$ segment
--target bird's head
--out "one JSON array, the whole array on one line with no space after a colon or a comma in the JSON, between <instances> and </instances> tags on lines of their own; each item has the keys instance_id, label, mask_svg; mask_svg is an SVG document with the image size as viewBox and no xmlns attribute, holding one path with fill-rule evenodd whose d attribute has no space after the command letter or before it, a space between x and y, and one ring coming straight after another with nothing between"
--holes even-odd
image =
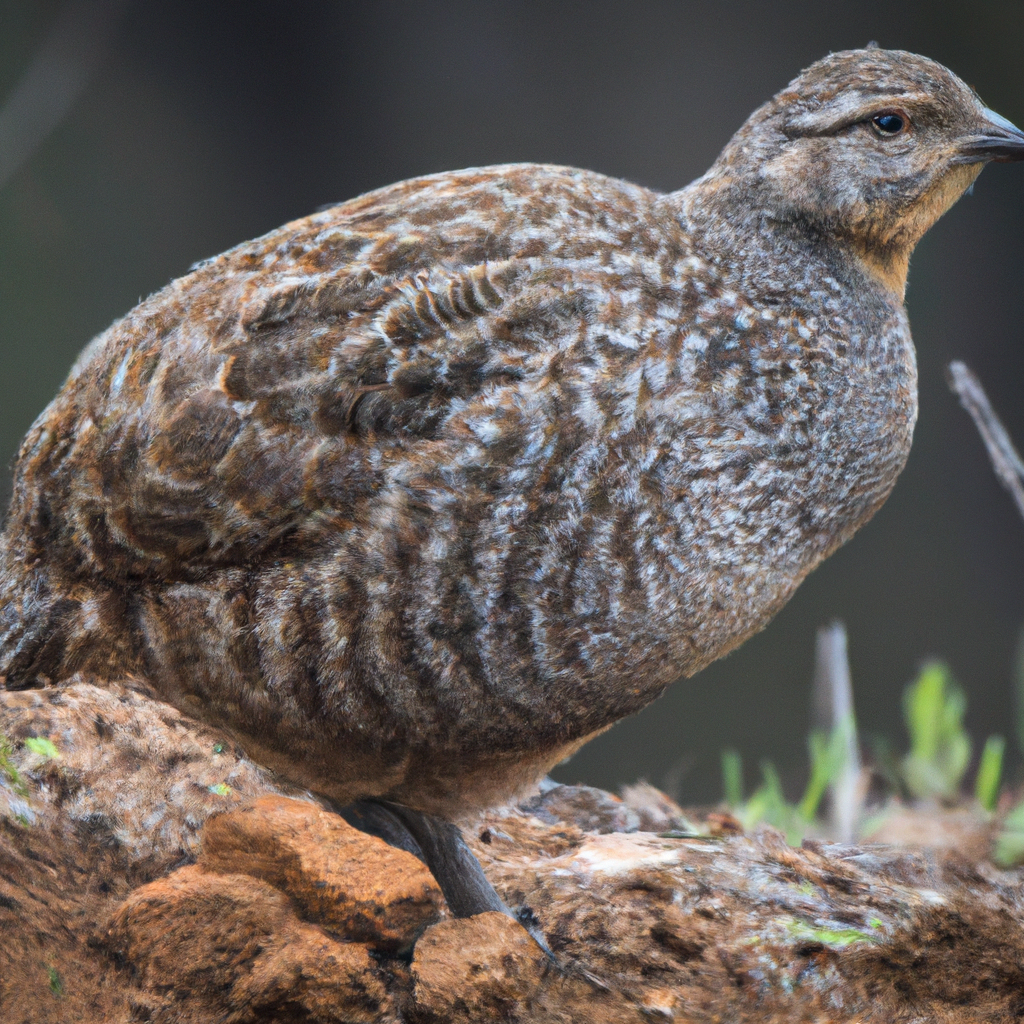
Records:
<instances>
[{"instance_id":1,"label":"bird's head","mask_svg":"<svg viewBox=\"0 0 1024 1024\"><path fill-rule=\"evenodd\" d=\"M812 230L840 238L851 246L883 284L902 295L910 253L924 233L973 183L986 161L1024 160L1024 132L985 106L973 90L940 64L909 52L870 48L832 54L811 66L751 116L727 146L706 178L749 187L751 203L771 219L808 225Z\"/></svg>"}]
</instances>

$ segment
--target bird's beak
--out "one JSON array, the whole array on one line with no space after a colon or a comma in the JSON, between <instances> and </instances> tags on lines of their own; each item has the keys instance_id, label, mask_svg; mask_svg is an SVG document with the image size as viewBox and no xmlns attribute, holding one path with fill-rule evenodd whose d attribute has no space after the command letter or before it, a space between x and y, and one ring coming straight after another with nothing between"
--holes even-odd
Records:
<instances>
[{"instance_id":1,"label":"bird's beak","mask_svg":"<svg viewBox=\"0 0 1024 1024\"><path fill-rule=\"evenodd\" d=\"M1007 119L985 107L979 133L965 137L958 148L957 163L1007 162L1024 160L1024 132Z\"/></svg>"}]
</instances>

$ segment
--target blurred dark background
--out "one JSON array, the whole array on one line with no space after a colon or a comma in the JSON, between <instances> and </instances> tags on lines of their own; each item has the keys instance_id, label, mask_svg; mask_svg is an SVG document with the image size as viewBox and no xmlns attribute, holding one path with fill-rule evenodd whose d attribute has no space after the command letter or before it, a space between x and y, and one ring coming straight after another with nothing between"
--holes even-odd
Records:
<instances>
[{"instance_id":1,"label":"blurred dark background","mask_svg":"<svg viewBox=\"0 0 1024 1024\"><path fill-rule=\"evenodd\" d=\"M667 191L679 188L703 172L744 117L817 57L869 42L920 52L949 65L1005 117L1024 123L1024 5L1018 1L755 2L462 0L376 3L143 0L118 4L2 0L0 4L0 106L35 69L58 68L57 84L19 124L0 120L0 170L38 135L45 137L0 186L0 492L5 507L10 493L9 463L27 426L55 392L79 349L99 330L198 260L327 204L408 176L511 160L581 165ZM900 693L926 655L946 658L969 696L968 726L978 745L988 733L1014 734L1014 654L1024 613L1024 525L994 478L970 420L945 388L943 366L962 357L978 372L1011 433L1024 445L1024 174L1019 167L994 166L924 240L913 259L908 301L920 363L921 410L913 454L893 497L871 524L810 578L766 633L594 742L558 771L559 779L614 786L643 776L692 802L719 798L719 749L736 746L751 764L770 756L795 788L803 775L815 628L837 616L847 623L859 726L901 744Z\"/></svg>"}]
</instances>

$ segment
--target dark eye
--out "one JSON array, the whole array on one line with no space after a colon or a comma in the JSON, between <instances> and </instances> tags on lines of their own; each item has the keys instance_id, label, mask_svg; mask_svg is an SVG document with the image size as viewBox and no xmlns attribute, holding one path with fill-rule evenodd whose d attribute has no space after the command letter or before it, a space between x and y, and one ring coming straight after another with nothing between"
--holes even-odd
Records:
<instances>
[{"instance_id":1,"label":"dark eye","mask_svg":"<svg viewBox=\"0 0 1024 1024\"><path fill-rule=\"evenodd\" d=\"M895 113L884 113L874 117L871 122L874 129L879 136L888 137L896 135L904 130L907 123L905 119L902 115Z\"/></svg>"}]
</instances>

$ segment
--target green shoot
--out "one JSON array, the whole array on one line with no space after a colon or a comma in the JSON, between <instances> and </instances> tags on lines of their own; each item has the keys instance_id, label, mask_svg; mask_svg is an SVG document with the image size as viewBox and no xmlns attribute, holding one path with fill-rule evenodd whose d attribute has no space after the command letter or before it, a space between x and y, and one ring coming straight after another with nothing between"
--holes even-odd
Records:
<instances>
[{"instance_id":1,"label":"green shoot","mask_svg":"<svg viewBox=\"0 0 1024 1024\"><path fill-rule=\"evenodd\" d=\"M975 783L975 797L984 809L990 812L995 809L998 798L1006 740L1000 736L990 736L986 742L981 757Z\"/></svg>"},{"instance_id":2,"label":"green shoot","mask_svg":"<svg viewBox=\"0 0 1024 1024\"><path fill-rule=\"evenodd\" d=\"M904 695L904 713L911 740L911 751L902 761L902 773L908 789L913 796L920 799L937 798L950 800L955 798L970 759L971 743L962 725L966 704L963 693L953 681L946 666L936 661L924 666L917 680L908 687Z\"/></svg>"},{"instance_id":3,"label":"green shoot","mask_svg":"<svg viewBox=\"0 0 1024 1024\"><path fill-rule=\"evenodd\" d=\"M765 822L783 831L789 843L799 843L815 820L822 799L826 791L839 778L846 767L849 733L855 727L851 715L849 720L839 724L827 738L823 732L814 732L809 736L810 778L800 803L794 805L787 803L776 768L769 760L761 764L762 784L745 802L742 797L742 759L735 750L724 750L722 756L722 770L726 801L746 829Z\"/></svg>"},{"instance_id":4,"label":"green shoot","mask_svg":"<svg viewBox=\"0 0 1024 1024\"><path fill-rule=\"evenodd\" d=\"M1006 868L1016 867L1024 861L1024 801L1012 809L1005 819L1002 827L997 836L992 855L992 860L1001 867Z\"/></svg>"},{"instance_id":5,"label":"green shoot","mask_svg":"<svg viewBox=\"0 0 1024 1024\"><path fill-rule=\"evenodd\" d=\"M855 728L852 715L836 726L828 737L821 731L813 731L808 738L810 761L810 777L804 794L797 808L800 818L809 823L813 822L825 792L843 773L847 762L848 739Z\"/></svg>"},{"instance_id":6,"label":"green shoot","mask_svg":"<svg viewBox=\"0 0 1024 1024\"><path fill-rule=\"evenodd\" d=\"M737 806L738 816L746 829L759 822L766 821L770 824L775 824L780 818L785 807L785 801L777 772L771 762L765 761L761 763L762 784L742 806Z\"/></svg>"},{"instance_id":7,"label":"green shoot","mask_svg":"<svg viewBox=\"0 0 1024 1024\"><path fill-rule=\"evenodd\" d=\"M916 800L957 800L971 759L971 741L963 726L967 699L944 664L931 661L904 693L904 715L911 742L910 751L900 760L884 739L874 738L876 771L880 771L893 788ZM825 793L832 792L834 818L836 805L850 809L850 823L844 830L852 833L853 819L862 813L855 788L856 761L850 764L851 752L857 758L857 731L851 710L828 734L817 730L808 736L810 771L805 791L796 805L786 801L777 772L771 762L762 763L762 784L744 801L741 754L731 749L723 751L721 763L726 802L746 830L764 822L784 831L788 842L797 844L811 829L822 830L818 817ZM974 795L980 807L991 814L997 808L1007 742L1000 736L990 736L983 747L974 784ZM993 860L1004 866L1024 864L1024 801L1005 820L997 838ZM1024 704L1024 667L1021 669L1021 697ZM870 833L872 824L863 820L860 827Z\"/></svg>"},{"instance_id":8,"label":"green shoot","mask_svg":"<svg viewBox=\"0 0 1024 1024\"><path fill-rule=\"evenodd\" d=\"M743 798L742 771L742 760L740 754L733 749L727 749L722 752L721 761L725 802L731 808L738 808L742 803Z\"/></svg>"},{"instance_id":9,"label":"green shoot","mask_svg":"<svg viewBox=\"0 0 1024 1024\"><path fill-rule=\"evenodd\" d=\"M798 810L786 801L778 774L773 764L769 760L761 763L762 784L743 805L736 808L736 814L745 829L749 829L759 823L764 822L777 828L785 834L788 843L797 844L801 841L806 831L807 822L800 817Z\"/></svg>"}]
</instances>

